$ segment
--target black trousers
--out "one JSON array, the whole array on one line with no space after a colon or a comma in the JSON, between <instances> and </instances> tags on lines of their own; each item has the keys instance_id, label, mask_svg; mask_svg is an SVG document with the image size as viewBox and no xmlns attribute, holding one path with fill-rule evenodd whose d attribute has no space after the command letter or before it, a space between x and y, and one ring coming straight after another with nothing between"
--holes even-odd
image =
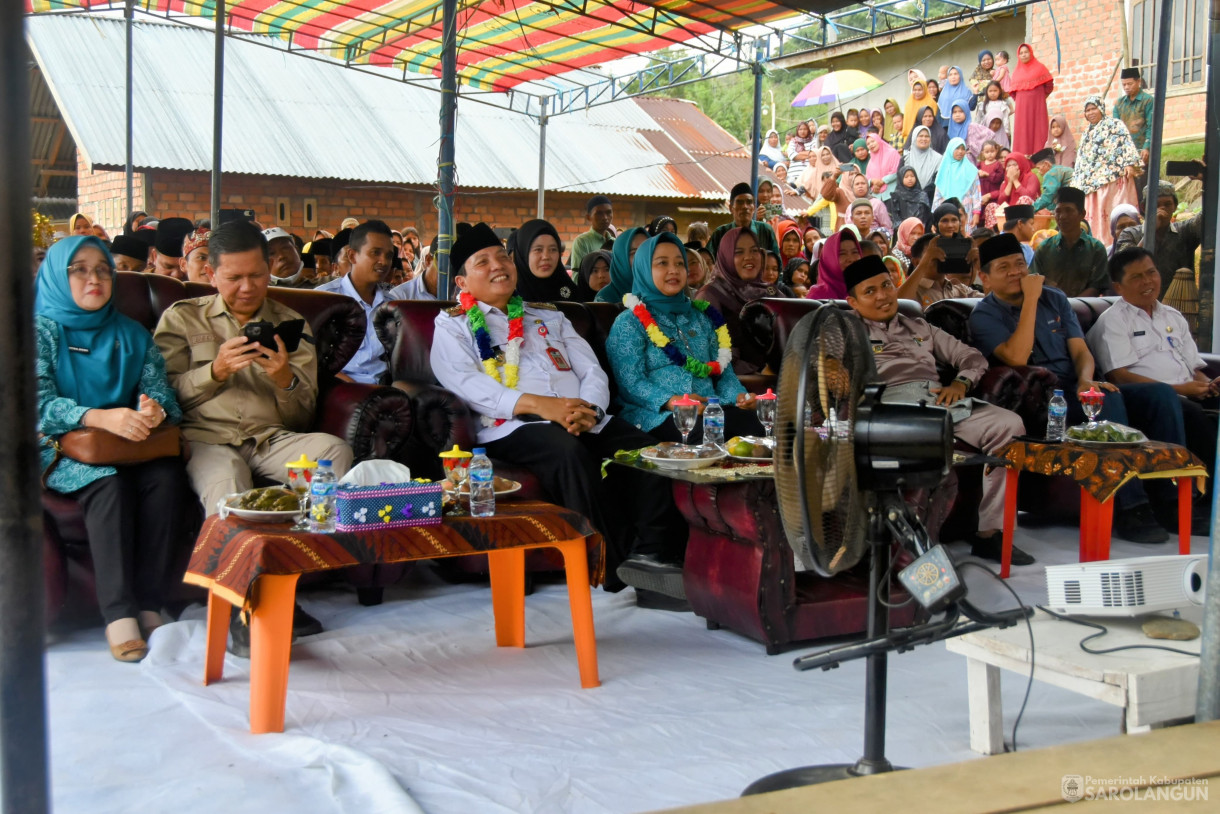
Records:
<instances>
[{"instance_id":1,"label":"black trousers","mask_svg":"<svg viewBox=\"0 0 1220 814\"><path fill-rule=\"evenodd\" d=\"M72 494L82 507L95 572L97 596L106 624L135 615L141 610L160 611L163 591L175 556L175 546L181 543L185 508L195 501L190 494L182 459L166 458L131 466L119 467L116 475L101 478Z\"/></svg>"},{"instance_id":2,"label":"black trousers","mask_svg":"<svg viewBox=\"0 0 1220 814\"><path fill-rule=\"evenodd\" d=\"M540 480L550 499L589 518L605 539L607 547L607 589L616 590L624 587L614 574L617 566L631 555L649 554L665 562L682 562L689 528L673 502L671 482L660 476L630 467L610 465L603 480L601 473L602 460L622 449L636 449L654 444L656 439L615 416L597 433L587 432L574 436L555 423L531 423L485 446L490 457L525 467Z\"/></svg>"},{"instance_id":3,"label":"black trousers","mask_svg":"<svg viewBox=\"0 0 1220 814\"><path fill-rule=\"evenodd\" d=\"M1210 475L1214 476L1214 467L1217 450L1217 441L1218 421L1216 415L1205 410L1215 410L1220 404L1220 400L1213 397L1204 402L1180 396L1179 400L1181 407L1185 436L1185 446L1203 461Z\"/></svg>"},{"instance_id":4,"label":"black trousers","mask_svg":"<svg viewBox=\"0 0 1220 814\"><path fill-rule=\"evenodd\" d=\"M750 435L761 437L765 430L754 411L741 409L734 406L724 406L725 422L724 436L726 441L732 437ZM663 423L648 432L657 440L679 442L683 440L678 430L671 413ZM702 444L703 434L702 416L689 436L691 444Z\"/></svg>"}]
</instances>

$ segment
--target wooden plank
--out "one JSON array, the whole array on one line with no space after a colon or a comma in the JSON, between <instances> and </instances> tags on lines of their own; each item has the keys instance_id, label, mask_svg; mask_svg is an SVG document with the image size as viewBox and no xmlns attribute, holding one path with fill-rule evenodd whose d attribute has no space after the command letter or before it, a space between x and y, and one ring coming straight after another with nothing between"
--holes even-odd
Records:
<instances>
[{"instance_id":1,"label":"wooden plank","mask_svg":"<svg viewBox=\"0 0 1220 814\"><path fill-rule=\"evenodd\" d=\"M668 814L803 814L840 811L855 814L996 814L1000 812L1067 811L1061 788L1065 774L1127 780L1123 788L1144 788L1167 779L1208 779L1212 794L1220 787L1220 721L1151 731L1138 737L1123 736L1007 754L929 768L858 778L755 796L668 810ZM1165 801L1117 803L1123 811L1215 811L1215 798L1194 803ZM1085 802L1088 811L1106 811L1102 801Z\"/></svg>"}]
</instances>

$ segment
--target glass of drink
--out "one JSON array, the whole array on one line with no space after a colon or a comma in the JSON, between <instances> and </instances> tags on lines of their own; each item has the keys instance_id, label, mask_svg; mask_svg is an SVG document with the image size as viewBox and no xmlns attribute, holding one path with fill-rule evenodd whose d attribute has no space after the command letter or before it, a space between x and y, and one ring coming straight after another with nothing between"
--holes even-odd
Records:
<instances>
[{"instance_id":1,"label":"glass of drink","mask_svg":"<svg viewBox=\"0 0 1220 814\"><path fill-rule=\"evenodd\" d=\"M683 398L674 401L673 414L676 427L683 437L683 445L689 445L689 436L697 424L699 415L698 408L700 403L684 395Z\"/></svg>"},{"instance_id":2,"label":"glass of drink","mask_svg":"<svg viewBox=\"0 0 1220 814\"><path fill-rule=\"evenodd\" d=\"M286 465L288 470L288 479L287 488L297 496L298 502L298 513L296 523L290 528L294 531L308 531L310 527L308 520L308 504L313 471L317 468L317 462L309 460L303 453L301 458Z\"/></svg>"},{"instance_id":3,"label":"glass of drink","mask_svg":"<svg viewBox=\"0 0 1220 814\"><path fill-rule=\"evenodd\" d=\"M765 394L756 395L756 405L757 415L765 430L766 437L771 440L776 413L777 397L769 387Z\"/></svg>"},{"instance_id":4,"label":"glass of drink","mask_svg":"<svg viewBox=\"0 0 1220 814\"><path fill-rule=\"evenodd\" d=\"M1088 419L1088 427L1093 429L1097 424L1097 417L1103 409L1105 394L1094 385L1087 391L1081 393L1079 397L1083 411Z\"/></svg>"}]
</instances>

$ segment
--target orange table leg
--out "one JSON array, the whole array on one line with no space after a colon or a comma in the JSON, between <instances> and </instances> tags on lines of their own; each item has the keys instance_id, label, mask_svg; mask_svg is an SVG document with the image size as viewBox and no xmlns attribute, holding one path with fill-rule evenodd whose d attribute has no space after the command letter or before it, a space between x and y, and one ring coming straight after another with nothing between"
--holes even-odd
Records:
<instances>
[{"instance_id":1,"label":"orange table leg","mask_svg":"<svg viewBox=\"0 0 1220 814\"><path fill-rule=\"evenodd\" d=\"M232 605L228 601L210 591L208 598L204 686L220 681L223 676L224 658Z\"/></svg>"},{"instance_id":2,"label":"orange table leg","mask_svg":"<svg viewBox=\"0 0 1220 814\"><path fill-rule=\"evenodd\" d=\"M582 689L600 686L598 670L595 634L588 571L587 549L584 538L561 543L557 545L564 558L574 638Z\"/></svg>"},{"instance_id":3,"label":"orange table leg","mask_svg":"<svg viewBox=\"0 0 1220 814\"><path fill-rule=\"evenodd\" d=\"M1110 556L1110 550L1114 505L1114 499L1112 498L1103 503L1099 503L1096 510L1096 535L1093 545L1093 555L1095 560L1108 560Z\"/></svg>"},{"instance_id":4,"label":"orange table leg","mask_svg":"<svg viewBox=\"0 0 1220 814\"><path fill-rule=\"evenodd\" d=\"M524 618L525 596L525 570L524 562L525 550L521 548L487 552L489 567L497 646L525 647L525 623Z\"/></svg>"},{"instance_id":5,"label":"orange table leg","mask_svg":"<svg viewBox=\"0 0 1220 814\"><path fill-rule=\"evenodd\" d=\"M1092 549L1097 501L1082 487L1081 494L1080 515L1079 562L1089 562L1093 560Z\"/></svg>"},{"instance_id":6,"label":"orange table leg","mask_svg":"<svg viewBox=\"0 0 1220 814\"><path fill-rule=\"evenodd\" d=\"M251 614L250 730L252 734L283 731L291 644L295 588L299 575L264 575L258 578L256 585L257 601Z\"/></svg>"},{"instance_id":7,"label":"orange table leg","mask_svg":"<svg viewBox=\"0 0 1220 814\"><path fill-rule=\"evenodd\" d=\"M1001 578L1008 578L1010 574L1011 557L1017 510L1017 492L1019 472L1014 468L1008 468L1006 472L1005 489L1005 501L1003 518L1002 543Z\"/></svg>"},{"instance_id":8,"label":"orange table leg","mask_svg":"<svg viewBox=\"0 0 1220 814\"><path fill-rule=\"evenodd\" d=\"M1187 477L1178 477L1178 490L1179 554L1184 555L1189 554L1191 549L1192 499L1192 479Z\"/></svg>"}]
</instances>

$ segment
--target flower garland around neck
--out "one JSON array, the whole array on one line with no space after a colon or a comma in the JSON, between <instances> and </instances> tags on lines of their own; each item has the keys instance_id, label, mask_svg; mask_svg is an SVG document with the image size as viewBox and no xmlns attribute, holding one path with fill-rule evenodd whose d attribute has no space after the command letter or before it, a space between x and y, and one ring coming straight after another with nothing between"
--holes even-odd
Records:
<instances>
[{"instance_id":1,"label":"flower garland around neck","mask_svg":"<svg viewBox=\"0 0 1220 814\"><path fill-rule=\"evenodd\" d=\"M523 330L524 314L523 299L515 293L507 305L508 327L508 339L505 352L504 373L502 380L492 346L485 315L472 294L464 291L460 294L459 301L462 312L467 315L469 329L475 339L485 373L498 382L502 381L507 388L515 389L518 383L519 369L524 334Z\"/></svg>"},{"instance_id":2,"label":"flower garland around neck","mask_svg":"<svg viewBox=\"0 0 1220 814\"><path fill-rule=\"evenodd\" d=\"M706 316L712 324L719 346L716 360L706 363L683 354L658 327L655 320L642 301L633 294L626 294L623 299L623 303L641 323L650 340L667 355L672 364L684 369L696 377L720 376L724 370L728 368L732 360L731 339L724 319L719 311L704 300L691 300L692 306Z\"/></svg>"}]
</instances>

